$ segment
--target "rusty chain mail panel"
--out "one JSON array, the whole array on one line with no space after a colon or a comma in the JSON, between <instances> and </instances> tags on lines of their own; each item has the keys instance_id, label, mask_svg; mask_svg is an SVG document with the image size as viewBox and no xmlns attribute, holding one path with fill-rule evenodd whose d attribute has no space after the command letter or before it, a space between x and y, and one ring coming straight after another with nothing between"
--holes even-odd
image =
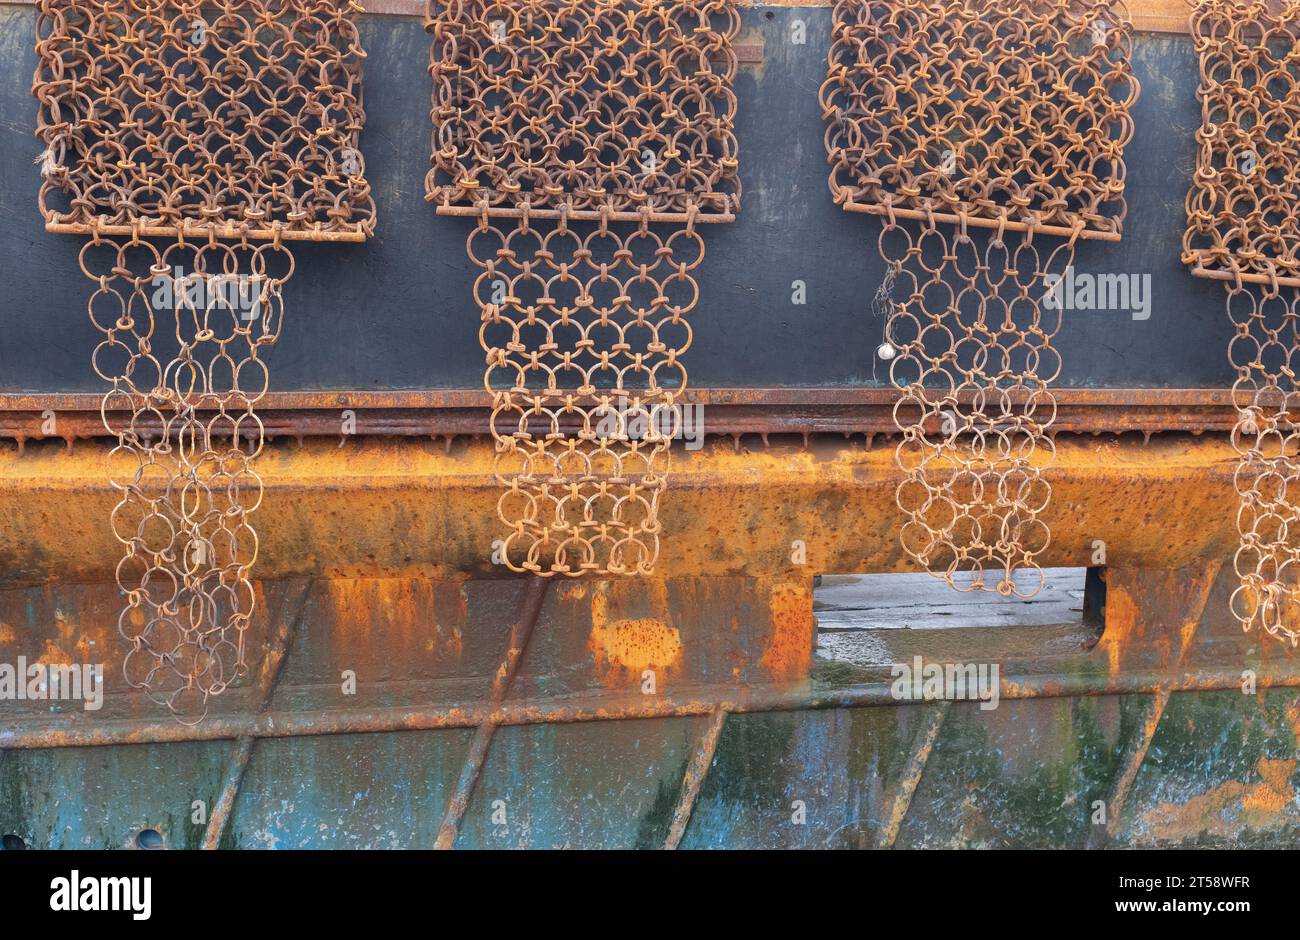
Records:
<instances>
[{"instance_id":1,"label":"rusty chain mail panel","mask_svg":"<svg viewBox=\"0 0 1300 940\"><path fill-rule=\"evenodd\" d=\"M360 241L373 230L375 208L360 165L359 137L364 121L360 92L361 51L352 5L344 0L69 0L41 0L34 91L40 103L38 134L44 145L40 207L50 229L81 234L172 235L179 231L197 238L309 238Z\"/></svg>"},{"instance_id":2,"label":"rusty chain mail panel","mask_svg":"<svg viewBox=\"0 0 1300 940\"><path fill-rule=\"evenodd\" d=\"M360 49L353 15L361 8L344 0L42 0L39 6L35 95L39 101L40 207L49 231L88 235L79 266L93 286L87 312L102 338L93 355L94 370L109 386L101 407L105 426L118 440L108 473L121 498L112 515L113 532L126 549L116 575L126 603L118 624L127 645L126 679L189 723L204 717L209 700L246 671L245 635L257 598L250 576L259 543L248 519L262 501L262 482L253 465L265 441L255 408L270 384L263 351L278 339L282 318L281 290L295 266L285 240L362 241L374 228L374 208L361 157Z\"/></svg>"},{"instance_id":3,"label":"rusty chain mail panel","mask_svg":"<svg viewBox=\"0 0 1300 940\"><path fill-rule=\"evenodd\" d=\"M878 351L900 393L894 414L901 433L896 459L907 477L897 491L904 548L918 563L960 590L995 590L1004 595L1031 596L1042 588L1038 559L1051 535L1039 517L1052 495L1042 471L1051 463L1056 402L1050 388L1062 365L1051 341L1059 329L1064 302L1056 285L1070 271L1078 239L1118 240L1125 212L1123 151L1133 132L1129 110L1139 91L1131 66L1131 24L1120 0L897 0L870 2L836 2L828 76L820 91L834 200L846 209L884 217L878 248L890 267L875 304L886 331Z\"/></svg>"},{"instance_id":4,"label":"rusty chain mail panel","mask_svg":"<svg viewBox=\"0 0 1300 940\"><path fill-rule=\"evenodd\" d=\"M486 365L485 386L491 396L502 537L493 547L493 560L515 571L542 574L649 574L660 553L659 501L666 485L670 443L679 430L687 373L682 357L692 341L688 317L700 299L694 272L706 252L700 224L733 221L739 200L732 41L740 25L735 0L527 0L510 4L475 0L437 0L428 6L427 28L432 35L433 152L426 193L440 214L475 218L466 249L480 273L474 288Z\"/></svg>"},{"instance_id":5,"label":"rusty chain mail panel","mask_svg":"<svg viewBox=\"0 0 1300 940\"><path fill-rule=\"evenodd\" d=\"M1233 400L1239 417L1231 439L1240 457L1234 480L1240 503L1237 518L1240 540L1234 566L1240 582L1230 602L1233 613L1246 631L1258 628L1295 646L1300 639L1300 523L1300 459L1300 438L1291 408L1297 403L1294 363L1297 354L1300 290L1300 228L1296 225L1300 199L1300 147L1296 142L1297 84L1300 80L1300 3L1200 0L1191 15L1191 29L1200 64L1202 115L1195 175L1188 195L1183 260L1197 276L1225 281L1228 313L1235 330L1227 355L1234 371Z\"/></svg>"}]
</instances>

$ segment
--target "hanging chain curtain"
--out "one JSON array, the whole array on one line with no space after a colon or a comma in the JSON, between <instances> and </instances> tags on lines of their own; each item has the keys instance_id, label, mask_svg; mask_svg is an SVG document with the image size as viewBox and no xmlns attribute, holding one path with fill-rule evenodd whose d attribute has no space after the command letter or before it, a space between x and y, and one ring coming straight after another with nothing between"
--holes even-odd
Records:
<instances>
[{"instance_id":1,"label":"hanging chain curtain","mask_svg":"<svg viewBox=\"0 0 1300 940\"><path fill-rule=\"evenodd\" d=\"M1296 405L1297 303L1300 298L1300 232L1296 219L1300 201L1300 147L1296 143L1297 83L1300 79L1300 3L1198 0L1191 16L1191 30L1200 64L1199 100L1203 103L1196 167L1188 197L1183 259L1195 276L1223 281L1234 334L1227 353L1235 375L1232 394L1238 417L1231 439L1240 459L1233 479L1238 496L1239 547L1234 560L1239 583L1231 599L1231 610L1246 632L1256 628L1295 645L1300 642L1300 468L1300 440L1291 406Z\"/></svg>"},{"instance_id":2,"label":"hanging chain curtain","mask_svg":"<svg viewBox=\"0 0 1300 940\"><path fill-rule=\"evenodd\" d=\"M903 548L918 563L956 588L1028 597L1042 589L1043 577L1038 561L1051 536L1041 516L1052 495L1044 472L1054 456L1055 382L1062 364L1052 342L1060 327L1064 301L1052 289L1071 267L1079 239L1118 240L1125 212L1123 151L1133 132L1129 111L1139 92L1131 67L1131 27L1123 3L1109 0L892 0L841 2L834 5L834 39L821 95L833 199L846 210L882 217L878 246L888 270L875 304L885 317L883 342L876 354L888 362L891 383L900 391L894 414L901 436L895 456L904 478L897 491Z\"/></svg>"},{"instance_id":3,"label":"hanging chain curtain","mask_svg":"<svg viewBox=\"0 0 1300 940\"><path fill-rule=\"evenodd\" d=\"M704 257L703 224L733 221L739 200L732 42L740 25L734 0L522 0L512 3L448 0L429 4L434 133L427 196L441 214L475 219L466 250L480 273L473 288L486 360L485 388L492 395L501 534L492 555L511 570L545 575L650 574L660 553L660 499L666 485L670 442L680 428L680 407L688 376L682 356L692 343L689 319L701 296L694 274Z\"/></svg>"},{"instance_id":4,"label":"hanging chain curtain","mask_svg":"<svg viewBox=\"0 0 1300 940\"><path fill-rule=\"evenodd\" d=\"M358 144L364 118L360 90L362 52L354 19L359 5L338 0L40 0L34 93L39 102L40 208L49 231L85 236L79 267L93 286L87 312L102 337L93 354L93 369L108 385L102 408L105 427L117 440L108 471L120 498L110 523L125 551L116 576L125 601L118 626L128 646L125 678L188 723L204 717L210 696L219 694L247 669L245 636L258 596L250 577L259 542L249 519L262 501L262 484L253 464L265 441L256 409L270 382L263 354L281 333L282 287L294 270L287 240L362 241L373 230L374 208Z\"/></svg>"}]
</instances>

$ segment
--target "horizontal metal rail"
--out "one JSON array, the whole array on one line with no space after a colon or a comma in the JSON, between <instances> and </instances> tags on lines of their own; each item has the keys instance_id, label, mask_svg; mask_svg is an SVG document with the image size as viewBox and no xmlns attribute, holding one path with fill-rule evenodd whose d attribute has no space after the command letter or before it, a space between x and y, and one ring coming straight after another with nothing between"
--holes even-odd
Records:
<instances>
[{"instance_id":1,"label":"horizontal metal rail","mask_svg":"<svg viewBox=\"0 0 1300 940\"><path fill-rule=\"evenodd\" d=\"M554 220L565 218L570 221L588 221L670 223L687 223L692 220L688 213L671 211L652 211L644 213L635 211L619 211L607 212L577 209L565 212L557 209L537 208L528 210L526 214L529 219ZM439 204L436 211L439 216L481 218L486 212L479 206ZM700 211L694 218L696 224L727 223L736 221L735 212ZM511 206L491 206L486 209L487 218L522 219L526 215L523 209ZM431 195L425 198L431 201L437 196Z\"/></svg>"},{"instance_id":2,"label":"horizontal metal rail","mask_svg":"<svg viewBox=\"0 0 1300 940\"><path fill-rule=\"evenodd\" d=\"M492 408L490 394L482 389L434 389L415 391L326 391L269 393L258 408L268 436L341 437L341 412L353 411L352 434L439 437L488 434ZM901 393L891 388L833 387L825 388L693 388L680 395L679 404L707 408L702 432L713 437L753 434L897 434L894 409ZM1101 389L1060 389L1054 392L1058 414L1052 430L1059 433L1185 432L1230 431L1240 419L1229 389ZM102 396L91 393L0 393L0 437L23 441L49 439L70 441L107 436L101 411ZM47 433L51 413L55 419L53 433Z\"/></svg>"},{"instance_id":3,"label":"horizontal metal rail","mask_svg":"<svg viewBox=\"0 0 1300 940\"><path fill-rule=\"evenodd\" d=\"M1068 238L1074 236L1080 239L1110 242L1121 242L1121 232L1083 228L1073 229L1057 225L1032 224L1018 219L993 219L976 216L967 216L963 223L969 227L1016 232L1027 232L1032 229L1035 233ZM848 212L915 220L931 220L947 224L962 225L964 220L956 214L944 212L927 212L922 210L856 202L849 200L842 203L843 209Z\"/></svg>"},{"instance_id":4,"label":"horizontal metal rail","mask_svg":"<svg viewBox=\"0 0 1300 940\"><path fill-rule=\"evenodd\" d=\"M182 225L153 225L61 223L49 222L44 226L48 233L87 236L138 236L142 238L171 238L182 237L203 243L210 238L226 240L274 241L277 237L282 241L300 241L342 243L364 243L367 239L367 232L358 229L337 231L308 229L253 227L229 225L207 226L197 223Z\"/></svg>"},{"instance_id":5,"label":"horizontal metal rail","mask_svg":"<svg viewBox=\"0 0 1300 940\"><path fill-rule=\"evenodd\" d=\"M42 719L38 722L11 722L0 734L0 749L98 746L253 738L276 738L342 734L474 728L487 724L505 726L713 715L719 711L731 714L926 704L895 699L887 681L828 691L782 688L715 688L712 695L678 699L667 696L647 697L634 692L526 702L508 702L496 708L488 706L450 707L402 706L368 709L319 709L230 716L212 715L195 727L169 721L108 720L92 724L82 719ZM1021 699L1241 690L1241 673L1239 669L1183 671L1172 675L1162 670L1093 678L1070 675L1007 676L1001 683L999 699ZM1300 675L1285 666L1256 668L1256 688L1300 688Z\"/></svg>"}]
</instances>

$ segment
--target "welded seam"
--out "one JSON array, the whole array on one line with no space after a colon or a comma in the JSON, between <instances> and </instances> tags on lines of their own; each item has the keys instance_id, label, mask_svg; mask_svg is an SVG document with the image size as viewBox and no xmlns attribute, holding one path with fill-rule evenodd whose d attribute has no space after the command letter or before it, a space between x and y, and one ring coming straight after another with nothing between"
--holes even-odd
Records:
<instances>
[{"instance_id":1,"label":"welded seam","mask_svg":"<svg viewBox=\"0 0 1300 940\"><path fill-rule=\"evenodd\" d=\"M552 579L534 575L525 584L504 660L494 676L489 696L491 710L488 717L479 723L462 767L456 788L448 799L434 847L440 851L453 848L459 832L459 827L482 769L489 746L499 722L493 716L504 701L540 614L547 589Z\"/></svg>"},{"instance_id":2,"label":"welded seam","mask_svg":"<svg viewBox=\"0 0 1300 940\"><path fill-rule=\"evenodd\" d=\"M200 848L204 850L214 850L218 848L226 829L241 788L245 773L250 761L256 736L244 735L237 739L237 746L227 771L222 790L212 809ZM259 706L256 713L263 715L268 711L281 678L291 645L300 628L315 582L314 578L308 580L304 586L293 619L282 618L271 648L267 654L266 665L259 680Z\"/></svg>"},{"instance_id":3,"label":"welded seam","mask_svg":"<svg viewBox=\"0 0 1300 940\"><path fill-rule=\"evenodd\" d=\"M909 809L915 792L923 775L928 760L951 706L951 701L942 701L930 708L926 723L917 735L918 742L909 759L895 794L886 823L879 836L877 847L883 849L893 848Z\"/></svg>"},{"instance_id":4,"label":"welded seam","mask_svg":"<svg viewBox=\"0 0 1300 940\"><path fill-rule=\"evenodd\" d=\"M711 768L727 713L724 708L720 707L714 711L701 735L695 751L685 771L680 795L664 846L665 851L677 849L688 827L698 795Z\"/></svg>"}]
</instances>

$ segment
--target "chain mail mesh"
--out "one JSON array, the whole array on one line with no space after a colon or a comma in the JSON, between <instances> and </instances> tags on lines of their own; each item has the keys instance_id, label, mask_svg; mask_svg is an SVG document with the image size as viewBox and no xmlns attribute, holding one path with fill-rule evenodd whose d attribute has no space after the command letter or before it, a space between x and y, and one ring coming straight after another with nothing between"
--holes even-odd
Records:
<instances>
[{"instance_id":1,"label":"chain mail mesh","mask_svg":"<svg viewBox=\"0 0 1300 940\"><path fill-rule=\"evenodd\" d=\"M364 120L359 88L362 53L353 17L355 5L339 0L42 0L39 7L35 93L40 103L37 135L44 145L40 207L50 230L80 233L175 235L178 229L194 237L310 238L360 241L373 229L374 206L363 173L358 140Z\"/></svg>"},{"instance_id":2,"label":"chain mail mesh","mask_svg":"<svg viewBox=\"0 0 1300 940\"><path fill-rule=\"evenodd\" d=\"M705 255L699 224L732 221L739 199L732 41L740 25L734 0L526 0L509 4L472 0L431 2L427 26L433 37L433 157L425 188L440 214L475 218L466 250L481 272L474 287L486 360L485 387L491 395L502 535L493 556L512 570L543 574L649 574L660 552L659 501L666 485L670 442L680 426L679 402L688 382L681 356L692 343L689 316L700 298L694 271Z\"/></svg>"},{"instance_id":3,"label":"chain mail mesh","mask_svg":"<svg viewBox=\"0 0 1300 940\"><path fill-rule=\"evenodd\" d=\"M126 602L118 625L128 645L126 679L189 723L203 718L209 701L245 671L245 634L256 603L249 572L257 556L257 537L248 520L262 498L262 482L252 465L265 440L255 409L270 382L262 354L280 335L282 286L294 268L285 240L362 241L373 229L374 209L358 145L364 117L360 96L361 51L353 18L359 7L343 0L44 0L39 4L35 95L39 101L40 207L48 230L90 236L81 254L81 269L94 286L87 312L102 338L93 355L94 371L111 386L103 399L103 424L116 438L109 475L121 498L112 515L113 531L126 550L116 576Z\"/></svg>"},{"instance_id":4,"label":"chain mail mesh","mask_svg":"<svg viewBox=\"0 0 1300 940\"><path fill-rule=\"evenodd\" d=\"M1296 89L1300 76L1300 3L1202 1L1196 3L1190 23L1199 60L1202 115L1196 169L1188 196L1183 258L1197 276L1225 281L1228 314L1235 330L1227 354L1235 373L1233 399L1239 418L1231 438L1240 458L1233 480L1239 497L1238 525L1240 540L1234 566L1240 583L1231 600L1231 610L1246 631L1258 628L1295 646L1300 640L1300 510L1294 491L1300 482L1300 439L1291 409L1296 400L1297 303L1300 298L1300 233L1296 225L1300 183L1297 179Z\"/></svg>"},{"instance_id":5,"label":"chain mail mesh","mask_svg":"<svg viewBox=\"0 0 1300 940\"><path fill-rule=\"evenodd\" d=\"M1043 585L1038 559L1051 537L1040 516L1052 493L1042 474L1055 452L1049 433L1057 408L1050 387L1062 365L1051 342L1061 323L1060 300L1047 295L1054 278L1067 274L1078 238L1118 239L1125 211L1123 149L1132 135L1131 106L1139 91L1130 64L1131 30L1123 3L1106 0L893 0L836 3L828 77L821 90L833 199L847 210L884 216L879 246L890 272L877 304L886 310L885 341L878 354L889 361L891 381L901 392L894 416L902 434L896 460L906 477L896 495L905 519L900 538L909 556L959 590L995 590L1004 595L1033 596Z\"/></svg>"}]
</instances>

